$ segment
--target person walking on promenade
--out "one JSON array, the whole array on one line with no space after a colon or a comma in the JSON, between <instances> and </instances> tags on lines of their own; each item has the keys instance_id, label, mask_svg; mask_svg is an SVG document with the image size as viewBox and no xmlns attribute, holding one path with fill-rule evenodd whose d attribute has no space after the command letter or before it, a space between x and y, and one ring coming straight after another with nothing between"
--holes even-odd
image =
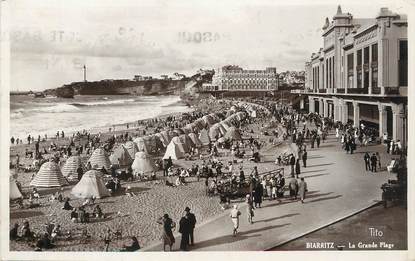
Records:
<instances>
[{"instance_id":1,"label":"person walking on promenade","mask_svg":"<svg viewBox=\"0 0 415 261\"><path fill-rule=\"evenodd\" d=\"M295 167L296 178L298 178L299 174L301 173L300 166L300 159L297 159Z\"/></svg>"},{"instance_id":2,"label":"person walking on promenade","mask_svg":"<svg viewBox=\"0 0 415 261\"><path fill-rule=\"evenodd\" d=\"M317 135L316 140L317 148L319 148L320 144L320 138L321 140L320 135Z\"/></svg>"},{"instance_id":3,"label":"person walking on promenade","mask_svg":"<svg viewBox=\"0 0 415 261\"><path fill-rule=\"evenodd\" d=\"M371 158L368 152L366 152L364 156L364 159L366 171L371 171L371 167L370 164Z\"/></svg>"},{"instance_id":4,"label":"person walking on promenade","mask_svg":"<svg viewBox=\"0 0 415 261\"><path fill-rule=\"evenodd\" d=\"M194 245L194 229L197 221L195 216L194 214L190 212L190 208L188 207L186 207L185 210L186 214L188 217L190 223L189 238L189 243L190 245Z\"/></svg>"},{"instance_id":5,"label":"person walking on promenade","mask_svg":"<svg viewBox=\"0 0 415 261\"><path fill-rule=\"evenodd\" d=\"M305 169L306 167L306 163L308 155L307 156L307 152L305 149L302 156L303 166Z\"/></svg>"},{"instance_id":6,"label":"person walking on promenade","mask_svg":"<svg viewBox=\"0 0 415 261\"><path fill-rule=\"evenodd\" d=\"M247 205L247 212L248 222L251 224L253 224L254 210L253 202L251 197L250 194L248 194L246 195L246 199L245 201Z\"/></svg>"},{"instance_id":7,"label":"person walking on promenade","mask_svg":"<svg viewBox=\"0 0 415 261\"><path fill-rule=\"evenodd\" d=\"M103 241L104 239L105 248L105 252L108 252L109 247L111 240L111 235L112 237L111 233L112 234L110 229L108 227L108 229L104 236Z\"/></svg>"},{"instance_id":8,"label":"person walking on promenade","mask_svg":"<svg viewBox=\"0 0 415 261\"><path fill-rule=\"evenodd\" d=\"M291 199L297 199L298 189L298 182L296 178L291 178L289 183L289 187L290 195Z\"/></svg>"},{"instance_id":9,"label":"person walking on promenade","mask_svg":"<svg viewBox=\"0 0 415 261\"><path fill-rule=\"evenodd\" d=\"M264 190L263 186L261 182L257 182L256 186L255 186L253 194L255 206L256 207L254 208L259 207L260 209L261 205L264 192Z\"/></svg>"},{"instance_id":10,"label":"person walking on promenade","mask_svg":"<svg viewBox=\"0 0 415 261\"><path fill-rule=\"evenodd\" d=\"M377 164L377 158L375 153L373 153L370 159L371 163L371 168L372 172L377 172L377 168L376 170Z\"/></svg>"},{"instance_id":11,"label":"person walking on promenade","mask_svg":"<svg viewBox=\"0 0 415 261\"><path fill-rule=\"evenodd\" d=\"M377 162L378 162L379 170L381 170L381 163L380 156L379 152L376 152Z\"/></svg>"},{"instance_id":12,"label":"person walking on promenade","mask_svg":"<svg viewBox=\"0 0 415 261\"><path fill-rule=\"evenodd\" d=\"M190 226L190 222L189 217L188 215L184 215L179 222L179 233L183 234L182 235L180 245L180 250L184 251L188 251L189 242Z\"/></svg>"},{"instance_id":13,"label":"person walking on promenade","mask_svg":"<svg viewBox=\"0 0 415 261\"><path fill-rule=\"evenodd\" d=\"M315 138L314 134L313 136L312 134L311 141L311 148L314 148Z\"/></svg>"},{"instance_id":14,"label":"person walking on promenade","mask_svg":"<svg viewBox=\"0 0 415 261\"><path fill-rule=\"evenodd\" d=\"M172 219L170 218L168 214L164 214L164 216L158 219L157 222L158 223L163 225L162 235L163 245L163 251L166 251L165 247L167 246L165 245L169 245L170 251L172 250L172 246L175 242L175 239L172 231L176 226Z\"/></svg>"},{"instance_id":15,"label":"person walking on promenade","mask_svg":"<svg viewBox=\"0 0 415 261\"><path fill-rule=\"evenodd\" d=\"M307 183L304 180L304 178L301 178L299 185L299 194L301 202L301 203L305 203L304 202L306 196L306 192L308 191L307 187Z\"/></svg>"},{"instance_id":16,"label":"person walking on promenade","mask_svg":"<svg viewBox=\"0 0 415 261\"><path fill-rule=\"evenodd\" d=\"M292 153L290 159L291 173L291 177L294 177L294 169L295 171L294 167L296 163L295 157Z\"/></svg>"},{"instance_id":17,"label":"person walking on promenade","mask_svg":"<svg viewBox=\"0 0 415 261\"><path fill-rule=\"evenodd\" d=\"M233 223L234 228L233 229L233 236L237 236L236 235L238 231L237 231L239 227L239 217L241 214L241 213L238 209L238 205L234 205L232 210L231 211L230 216Z\"/></svg>"}]
</instances>

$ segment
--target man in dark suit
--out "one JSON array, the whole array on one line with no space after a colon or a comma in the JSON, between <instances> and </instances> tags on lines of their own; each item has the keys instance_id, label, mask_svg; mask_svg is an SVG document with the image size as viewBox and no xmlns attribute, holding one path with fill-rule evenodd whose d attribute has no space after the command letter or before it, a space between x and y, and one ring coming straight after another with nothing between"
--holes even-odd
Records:
<instances>
[{"instance_id":1,"label":"man in dark suit","mask_svg":"<svg viewBox=\"0 0 415 261\"><path fill-rule=\"evenodd\" d=\"M181 233L182 234L180 246L180 250L184 251L188 251L189 240L190 228L190 222L189 217L190 216L186 215L181 218L179 223L180 227L179 228L179 233Z\"/></svg>"},{"instance_id":2,"label":"man in dark suit","mask_svg":"<svg viewBox=\"0 0 415 261\"><path fill-rule=\"evenodd\" d=\"M371 163L371 168L372 172L377 172L376 165L377 167L377 158L374 152L370 159Z\"/></svg>"},{"instance_id":3,"label":"man in dark suit","mask_svg":"<svg viewBox=\"0 0 415 261\"><path fill-rule=\"evenodd\" d=\"M190 227L189 234L189 239L190 245L194 245L194 230L197 220L196 222L196 218L194 214L190 212L190 208L188 207L185 208L186 216L188 216L189 224L189 229Z\"/></svg>"}]
</instances>

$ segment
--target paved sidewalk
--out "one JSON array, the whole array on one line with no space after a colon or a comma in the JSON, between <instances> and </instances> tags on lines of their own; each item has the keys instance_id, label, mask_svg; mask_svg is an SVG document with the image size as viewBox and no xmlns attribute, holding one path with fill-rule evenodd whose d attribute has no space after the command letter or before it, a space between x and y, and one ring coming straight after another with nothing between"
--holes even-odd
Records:
<instances>
[{"instance_id":1,"label":"paved sidewalk","mask_svg":"<svg viewBox=\"0 0 415 261\"><path fill-rule=\"evenodd\" d=\"M347 217L371 206L380 200L381 196L380 186L390 178L394 178L392 174L388 174L385 168L390 160L390 155L385 155L385 147L381 145L375 145L364 148L358 148L355 154L346 154L334 136L330 135L326 141L318 148L311 149L308 145L308 157L307 168L302 168L300 177L304 177L308 185L308 193L304 205L299 201L294 202L286 198L281 202L265 200L262 207L255 210L254 225L247 222L246 208L244 203L239 203L242 214L240 221L239 233L236 237L232 236L233 225L229 216L229 210L225 210L223 214L210 221L195 228L195 246L191 247L190 251L257 251L269 249ZM363 156L365 151L377 151L381 152L382 171L375 173L365 171ZM162 251L162 244L156 244L143 249L143 251ZM176 237L175 250L180 243L180 237ZM284 173L289 174L288 167ZM286 175L286 184L289 180Z\"/></svg>"}]
</instances>

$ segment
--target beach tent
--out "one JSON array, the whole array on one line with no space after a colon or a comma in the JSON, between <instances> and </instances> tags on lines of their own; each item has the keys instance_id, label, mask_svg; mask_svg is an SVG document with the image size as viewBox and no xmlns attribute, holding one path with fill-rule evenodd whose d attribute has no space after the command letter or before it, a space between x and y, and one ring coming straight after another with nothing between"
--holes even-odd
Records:
<instances>
[{"instance_id":1,"label":"beach tent","mask_svg":"<svg viewBox=\"0 0 415 261\"><path fill-rule=\"evenodd\" d=\"M80 166L83 167L81 157L77 155L75 155L68 158L65 163L61 170L62 173L65 177L78 180L78 175L77 170Z\"/></svg>"},{"instance_id":2,"label":"beach tent","mask_svg":"<svg viewBox=\"0 0 415 261\"><path fill-rule=\"evenodd\" d=\"M186 145L189 149L189 151L192 147L196 146L195 145L188 135L187 134L183 134L179 136L179 140Z\"/></svg>"},{"instance_id":3,"label":"beach tent","mask_svg":"<svg viewBox=\"0 0 415 261\"><path fill-rule=\"evenodd\" d=\"M132 168L135 174L142 173L147 173L151 172L156 171L156 167L154 162L152 158L147 154L144 152L137 152L135 156L134 163L133 161Z\"/></svg>"},{"instance_id":4,"label":"beach tent","mask_svg":"<svg viewBox=\"0 0 415 261\"><path fill-rule=\"evenodd\" d=\"M230 120L225 120L220 122L221 126L223 126L223 127L225 131L226 132L222 134L224 134L232 127L232 123L231 125Z\"/></svg>"},{"instance_id":5,"label":"beach tent","mask_svg":"<svg viewBox=\"0 0 415 261\"><path fill-rule=\"evenodd\" d=\"M172 131L178 135L176 136L182 135L180 134L185 134L185 131L181 129L175 129Z\"/></svg>"},{"instance_id":6,"label":"beach tent","mask_svg":"<svg viewBox=\"0 0 415 261\"><path fill-rule=\"evenodd\" d=\"M164 131L165 134L164 135L161 133L156 133L155 136L158 137L159 141L162 143L163 147L167 147L167 145L168 145L170 141L168 137L164 136L167 135L168 135L167 132Z\"/></svg>"},{"instance_id":7,"label":"beach tent","mask_svg":"<svg viewBox=\"0 0 415 261\"><path fill-rule=\"evenodd\" d=\"M202 129L199 134L199 137L198 137L202 144L205 145L209 144L210 142L209 134L207 129Z\"/></svg>"},{"instance_id":8,"label":"beach tent","mask_svg":"<svg viewBox=\"0 0 415 261\"><path fill-rule=\"evenodd\" d=\"M231 140L238 141L242 140L242 137L240 132L239 129L235 128L236 127L232 127L231 128L230 127L224 137L226 138L224 139L229 139Z\"/></svg>"},{"instance_id":9,"label":"beach tent","mask_svg":"<svg viewBox=\"0 0 415 261\"><path fill-rule=\"evenodd\" d=\"M126 148L122 145L121 145L115 149L113 153L110 157L110 160L111 164L116 165L117 165L121 168L126 168L132 164L133 160L130 155Z\"/></svg>"},{"instance_id":10,"label":"beach tent","mask_svg":"<svg viewBox=\"0 0 415 261\"><path fill-rule=\"evenodd\" d=\"M92 154L88 161L94 169L100 169L103 167L108 171L110 168L111 163L109 158L107 154L103 148L97 148Z\"/></svg>"},{"instance_id":11,"label":"beach tent","mask_svg":"<svg viewBox=\"0 0 415 261\"><path fill-rule=\"evenodd\" d=\"M62 174L58 164L55 162L51 161L49 162L45 162L40 168L40 169L36 175L30 183L30 186L41 187L58 187L70 184L68 182Z\"/></svg>"},{"instance_id":12,"label":"beach tent","mask_svg":"<svg viewBox=\"0 0 415 261\"><path fill-rule=\"evenodd\" d=\"M190 123L186 125L181 129L183 130L185 134L188 134L194 131L193 129L193 125Z\"/></svg>"},{"instance_id":13,"label":"beach tent","mask_svg":"<svg viewBox=\"0 0 415 261\"><path fill-rule=\"evenodd\" d=\"M215 138L218 137L218 138L222 136L223 136L222 133L219 128L220 124L218 123L214 124L211 128L210 126L209 132L209 136L211 140L217 139Z\"/></svg>"},{"instance_id":14,"label":"beach tent","mask_svg":"<svg viewBox=\"0 0 415 261\"><path fill-rule=\"evenodd\" d=\"M209 127L213 125L217 122L213 116L211 115L206 115L202 117L202 119L205 123L206 124L204 125Z\"/></svg>"},{"instance_id":15,"label":"beach tent","mask_svg":"<svg viewBox=\"0 0 415 261\"><path fill-rule=\"evenodd\" d=\"M165 146L164 145L159 136L158 136L154 134L149 136L150 146L153 153L155 153L159 152L159 151L164 149Z\"/></svg>"},{"instance_id":16,"label":"beach tent","mask_svg":"<svg viewBox=\"0 0 415 261\"><path fill-rule=\"evenodd\" d=\"M16 180L14 178L10 177L10 187L9 194L10 200L19 199L17 198L22 198L23 196L16 183Z\"/></svg>"},{"instance_id":17,"label":"beach tent","mask_svg":"<svg viewBox=\"0 0 415 261\"><path fill-rule=\"evenodd\" d=\"M193 125L197 132L205 128L206 126L205 121L204 123L203 119L199 118L201 119L199 119L193 122Z\"/></svg>"},{"instance_id":18,"label":"beach tent","mask_svg":"<svg viewBox=\"0 0 415 261\"><path fill-rule=\"evenodd\" d=\"M135 139L134 142L137 146L138 151L143 151L147 153L150 153L151 151L149 147L148 148L147 143L145 139L143 138L145 137L139 137ZM135 158L135 155L134 156Z\"/></svg>"},{"instance_id":19,"label":"beach tent","mask_svg":"<svg viewBox=\"0 0 415 261\"><path fill-rule=\"evenodd\" d=\"M171 158L171 159L175 160L179 159L184 158L184 154L179 148L179 146L172 141L171 141L167 147L166 150L165 154L163 157L163 159L168 159L170 156Z\"/></svg>"},{"instance_id":20,"label":"beach tent","mask_svg":"<svg viewBox=\"0 0 415 261\"><path fill-rule=\"evenodd\" d=\"M77 185L72 188L71 194L79 198L88 198L92 197L99 198L110 196L110 191L106 188L102 177L102 173L97 170L89 170L83 175L81 179L77 184Z\"/></svg>"},{"instance_id":21,"label":"beach tent","mask_svg":"<svg viewBox=\"0 0 415 261\"><path fill-rule=\"evenodd\" d=\"M171 143L175 143L179 149L183 154L190 152L190 148L187 144L182 142L179 137L173 137L173 140L172 138Z\"/></svg>"},{"instance_id":22,"label":"beach tent","mask_svg":"<svg viewBox=\"0 0 415 261\"><path fill-rule=\"evenodd\" d=\"M197 135L195 133L191 133L188 135L189 137L192 141L195 147L200 148L198 147L202 147L203 144L202 143L199 139Z\"/></svg>"},{"instance_id":23,"label":"beach tent","mask_svg":"<svg viewBox=\"0 0 415 261\"><path fill-rule=\"evenodd\" d=\"M132 141L129 141L125 143L124 146L127 150L130 155L131 158L133 159L135 157L135 153L138 152L138 148L136 144Z\"/></svg>"}]
</instances>

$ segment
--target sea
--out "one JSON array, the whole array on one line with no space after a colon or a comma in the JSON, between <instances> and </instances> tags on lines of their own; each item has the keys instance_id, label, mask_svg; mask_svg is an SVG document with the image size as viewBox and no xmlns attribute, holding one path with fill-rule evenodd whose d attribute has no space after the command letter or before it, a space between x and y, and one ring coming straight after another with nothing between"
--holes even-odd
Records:
<instances>
[{"instance_id":1,"label":"sea","mask_svg":"<svg viewBox=\"0 0 415 261\"><path fill-rule=\"evenodd\" d=\"M179 112L188 112L192 109L182 103L181 104L178 96L123 96L84 95L76 96L72 99L59 98L55 97L37 98L24 95L10 95L10 135L15 138L26 139L29 134L37 138L39 134L43 138L45 134L49 137L55 136L57 131L64 131L67 136L75 132L85 130L95 133L107 131L115 125L124 124L136 121ZM115 127L119 130L127 127Z\"/></svg>"}]
</instances>

